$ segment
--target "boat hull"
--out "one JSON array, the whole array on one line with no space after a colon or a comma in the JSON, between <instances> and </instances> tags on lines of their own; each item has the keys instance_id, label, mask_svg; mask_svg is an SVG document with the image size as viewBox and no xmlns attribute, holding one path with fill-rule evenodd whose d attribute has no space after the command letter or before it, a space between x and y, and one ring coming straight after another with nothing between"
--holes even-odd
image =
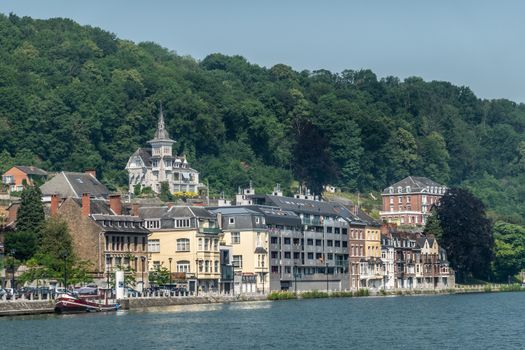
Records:
<instances>
[{"instance_id":1,"label":"boat hull","mask_svg":"<svg viewBox=\"0 0 525 350\"><path fill-rule=\"evenodd\" d=\"M119 303L113 304L102 304L97 302L73 297L69 296L61 296L56 300L54 311L61 314L64 313L74 313L97 312L108 312L117 311L120 307Z\"/></svg>"}]
</instances>

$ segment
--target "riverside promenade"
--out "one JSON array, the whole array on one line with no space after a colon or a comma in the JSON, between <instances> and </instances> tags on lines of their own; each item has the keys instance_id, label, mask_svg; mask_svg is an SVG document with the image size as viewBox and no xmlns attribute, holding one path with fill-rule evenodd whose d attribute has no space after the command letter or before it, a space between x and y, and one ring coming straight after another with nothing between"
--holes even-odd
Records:
<instances>
[{"instance_id":1,"label":"riverside promenade","mask_svg":"<svg viewBox=\"0 0 525 350\"><path fill-rule=\"evenodd\" d=\"M261 301L268 300L268 295L259 293L235 295L212 293L202 293L200 296L179 296L155 295L132 297L118 300L123 310L180 305L204 304L223 303L231 303L253 301ZM360 295L356 292L354 296L369 296L373 297L388 296L405 296L449 294L484 293L499 292L524 291L525 289L519 285L481 284L479 285L456 285L456 287L451 289L410 289L383 291L367 291L365 295ZM38 300L36 295L34 298L11 300L0 300L0 316L31 315L39 314L54 313L54 299ZM321 292L326 297L332 297L331 293ZM301 299L303 293L297 293L296 298ZM352 296L352 293L348 293L348 297Z\"/></svg>"}]
</instances>

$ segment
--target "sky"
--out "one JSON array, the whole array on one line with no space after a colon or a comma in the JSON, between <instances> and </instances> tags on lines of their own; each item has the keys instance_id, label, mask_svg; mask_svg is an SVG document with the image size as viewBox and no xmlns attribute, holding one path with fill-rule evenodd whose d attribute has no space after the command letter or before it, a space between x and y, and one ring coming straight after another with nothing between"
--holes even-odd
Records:
<instances>
[{"instance_id":1,"label":"sky","mask_svg":"<svg viewBox=\"0 0 525 350\"><path fill-rule=\"evenodd\" d=\"M525 102L525 46L523 42L525 31L525 1L411 0L388 0L348 1L328 0L320 1L268 0L193 0L189 1L167 0L92 0L82 1L60 0L0 0L0 12L43 19L57 17L70 18L83 25L97 26L114 33L120 38L136 42L153 41L181 55L189 55L200 60L212 53L237 54L258 65L269 67L282 62L299 71L325 69L338 73L346 69L371 69L379 77L396 76L402 79L412 76L419 76L426 80L449 81L456 85L469 87L481 98L505 98L518 102Z\"/></svg>"}]
</instances>

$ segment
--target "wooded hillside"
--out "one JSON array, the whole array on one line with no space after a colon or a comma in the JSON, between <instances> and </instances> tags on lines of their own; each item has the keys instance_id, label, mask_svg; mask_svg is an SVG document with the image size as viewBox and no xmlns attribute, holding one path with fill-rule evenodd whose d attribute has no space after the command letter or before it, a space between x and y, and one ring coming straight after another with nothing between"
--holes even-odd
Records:
<instances>
[{"instance_id":1,"label":"wooded hillside","mask_svg":"<svg viewBox=\"0 0 525 350\"><path fill-rule=\"evenodd\" d=\"M163 105L168 129L175 140L178 153L185 153L192 164L210 184L212 192L232 193L251 179L258 190L268 192L277 181L286 189L295 180L305 182L317 192L323 184L331 183L348 191L379 190L408 175L426 176L444 184L467 186L488 205L493 214L512 222L525 222L525 105L506 100L480 100L466 87L458 87L446 82L426 82L416 77L400 80L394 77L380 79L370 70L347 70L335 74L326 70L297 72L282 63L267 69L248 62L242 57L212 54L200 62L190 57L182 57L152 42L135 44L97 28L79 25L68 19L39 20L0 15L0 171L15 163L37 165L49 170L79 170L96 166L104 182L114 189L127 183L127 176L123 169L132 152L153 136L160 101Z\"/></svg>"}]
</instances>

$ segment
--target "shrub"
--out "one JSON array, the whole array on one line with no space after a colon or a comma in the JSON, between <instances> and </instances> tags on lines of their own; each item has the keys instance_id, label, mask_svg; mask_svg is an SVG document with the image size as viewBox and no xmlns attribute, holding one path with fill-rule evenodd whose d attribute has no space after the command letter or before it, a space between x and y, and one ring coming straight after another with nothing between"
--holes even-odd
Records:
<instances>
[{"instance_id":1,"label":"shrub","mask_svg":"<svg viewBox=\"0 0 525 350\"><path fill-rule=\"evenodd\" d=\"M276 291L269 293L267 297L268 300L284 300L295 299L297 298L295 294L291 292L287 291Z\"/></svg>"},{"instance_id":2,"label":"shrub","mask_svg":"<svg viewBox=\"0 0 525 350\"><path fill-rule=\"evenodd\" d=\"M332 297L352 297L353 295L354 294L350 291L336 291L332 293L329 295Z\"/></svg>"},{"instance_id":3,"label":"shrub","mask_svg":"<svg viewBox=\"0 0 525 350\"><path fill-rule=\"evenodd\" d=\"M368 289L359 289L355 294L356 298L357 297L369 296L369 292Z\"/></svg>"},{"instance_id":4,"label":"shrub","mask_svg":"<svg viewBox=\"0 0 525 350\"><path fill-rule=\"evenodd\" d=\"M304 292L301 294L301 298L305 299L320 298L328 298L329 296L330 295L326 292L322 292L315 290L314 291L310 291Z\"/></svg>"}]
</instances>

